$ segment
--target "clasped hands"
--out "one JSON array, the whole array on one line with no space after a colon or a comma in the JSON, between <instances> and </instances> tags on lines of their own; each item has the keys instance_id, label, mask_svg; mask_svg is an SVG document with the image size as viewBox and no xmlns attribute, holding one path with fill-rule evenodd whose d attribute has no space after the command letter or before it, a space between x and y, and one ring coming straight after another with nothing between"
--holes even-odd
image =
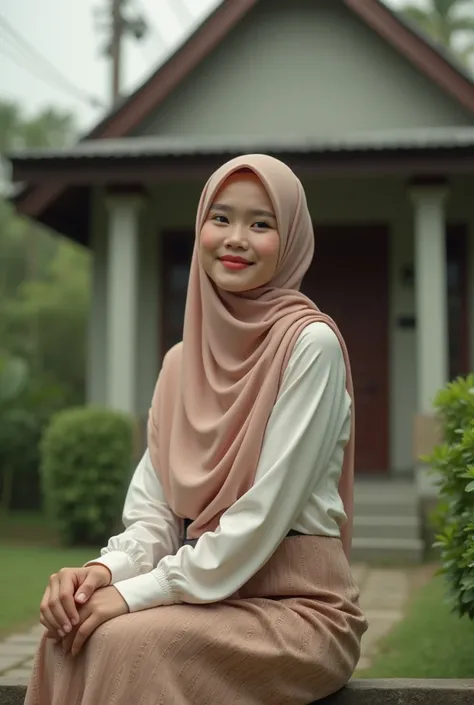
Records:
<instances>
[{"instance_id":1,"label":"clasped hands","mask_svg":"<svg viewBox=\"0 0 474 705\"><path fill-rule=\"evenodd\" d=\"M62 642L64 650L74 656L78 653L87 639L99 625L117 616L125 614L129 611L127 604L116 588L110 585L111 574L107 567L100 564L92 564L82 568L64 568L51 576L40 605L40 621L47 629L46 637Z\"/></svg>"}]
</instances>

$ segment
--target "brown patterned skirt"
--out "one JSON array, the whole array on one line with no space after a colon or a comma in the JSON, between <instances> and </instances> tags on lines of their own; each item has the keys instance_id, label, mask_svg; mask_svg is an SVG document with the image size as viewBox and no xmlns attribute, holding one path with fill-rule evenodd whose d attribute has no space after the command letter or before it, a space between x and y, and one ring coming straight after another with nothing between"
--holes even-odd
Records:
<instances>
[{"instance_id":1,"label":"brown patterned skirt","mask_svg":"<svg viewBox=\"0 0 474 705\"><path fill-rule=\"evenodd\" d=\"M46 638L41 642L24 705L223 705L306 705L340 689L350 678L358 662L361 638L368 625L358 605L358 590L338 539L304 536L287 537L266 564L232 599L205 605L184 604L160 607L118 617L98 627L76 659L64 655L61 647Z\"/></svg>"}]
</instances>

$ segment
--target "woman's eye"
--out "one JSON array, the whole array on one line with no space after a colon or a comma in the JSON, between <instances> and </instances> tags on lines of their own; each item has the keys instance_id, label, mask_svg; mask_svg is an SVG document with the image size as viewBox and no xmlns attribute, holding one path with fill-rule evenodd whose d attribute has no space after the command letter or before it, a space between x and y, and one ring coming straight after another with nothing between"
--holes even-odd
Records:
<instances>
[{"instance_id":1,"label":"woman's eye","mask_svg":"<svg viewBox=\"0 0 474 705\"><path fill-rule=\"evenodd\" d=\"M267 222L263 221L257 221L254 225L253 227L255 227L258 229L270 229L270 225Z\"/></svg>"},{"instance_id":2,"label":"woman's eye","mask_svg":"<svg viewBox=\"0 0 474 705\"><path fill-rule=\"evenodd\" d=\"M226 216L217 214L212 217L213 222L214 221L220 223L228 223L228 220Z\"/></svg>"}]
</instances>

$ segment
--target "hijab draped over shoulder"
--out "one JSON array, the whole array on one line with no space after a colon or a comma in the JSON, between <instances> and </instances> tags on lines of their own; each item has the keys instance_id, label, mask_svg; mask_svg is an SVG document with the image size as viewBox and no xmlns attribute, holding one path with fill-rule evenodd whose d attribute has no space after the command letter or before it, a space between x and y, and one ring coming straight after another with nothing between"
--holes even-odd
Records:
<instances>
[{"instance_id":1,"label":"hijab draped over shoulder","mask_svg":"<svg viewBox=\"0 0 474 705\"><path fill-rule=\"evenodd\" d=\"M170 350L165 357L153 397L148 426L148 445L152 462L162 484L167 502L177 516L194 520L188 531L188 537L196 538L206 531L216 529L221 515L253 485L267 424L278 395L282 378L296 341L304 328L312 322L325 322L338 337L345 358L347 391L353 397L352 379L346 346L334 322L299 291L303 277L310 266L314 250L313 228L302 184L289 167L275 158L257 154L236 158L223 165L210 177L201 195L196 220L196 237L190 272L184 321L183 341ZM199 242L200 232L216 193L230 175L242 169L253 171L266 189L274 207L281 242L277 272L266 286L243 293L232 293L218 289L205 272L199 261ZM352 407L352 434L346 447L339 489L348 520L342 530L342 540L347 556L350 551L353 509L354 411Z\"/></svg>"}]
</instances>

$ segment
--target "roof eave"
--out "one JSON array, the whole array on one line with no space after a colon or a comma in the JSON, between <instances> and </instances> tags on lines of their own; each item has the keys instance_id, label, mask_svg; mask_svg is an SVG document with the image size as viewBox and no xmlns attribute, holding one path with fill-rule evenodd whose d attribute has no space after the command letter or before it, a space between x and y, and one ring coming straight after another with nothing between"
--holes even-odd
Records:
<instances>
[{"instance_id":1,"label":"roof eave","mask_svg":"<svg viewBox=\"0 0 474 705\"><path fill-rule=\"evenodd\" d=\"M206 171L239 154L239 150L229 148L216 151L203 151L199 153L174 155L124 156L73 158L12 159L12 176L14 182L27 182L31 194L31 185L40 184L82 186L153 182L156 177L182 180L187 175L189 181ZM383 165L387 173L395 173L401 170L420 170L422 164L431 171L445 171L447 162L458 170L465 164L470 171L474 157L474 143L469 145L401 146L381 148L362 148L272 149L268 153L283 158L289 163L316 172L332 172L347 169L352 172L370 172L373 165ZM15 200L23 198L21 193Z\"/></svg>"}]
</instances>

